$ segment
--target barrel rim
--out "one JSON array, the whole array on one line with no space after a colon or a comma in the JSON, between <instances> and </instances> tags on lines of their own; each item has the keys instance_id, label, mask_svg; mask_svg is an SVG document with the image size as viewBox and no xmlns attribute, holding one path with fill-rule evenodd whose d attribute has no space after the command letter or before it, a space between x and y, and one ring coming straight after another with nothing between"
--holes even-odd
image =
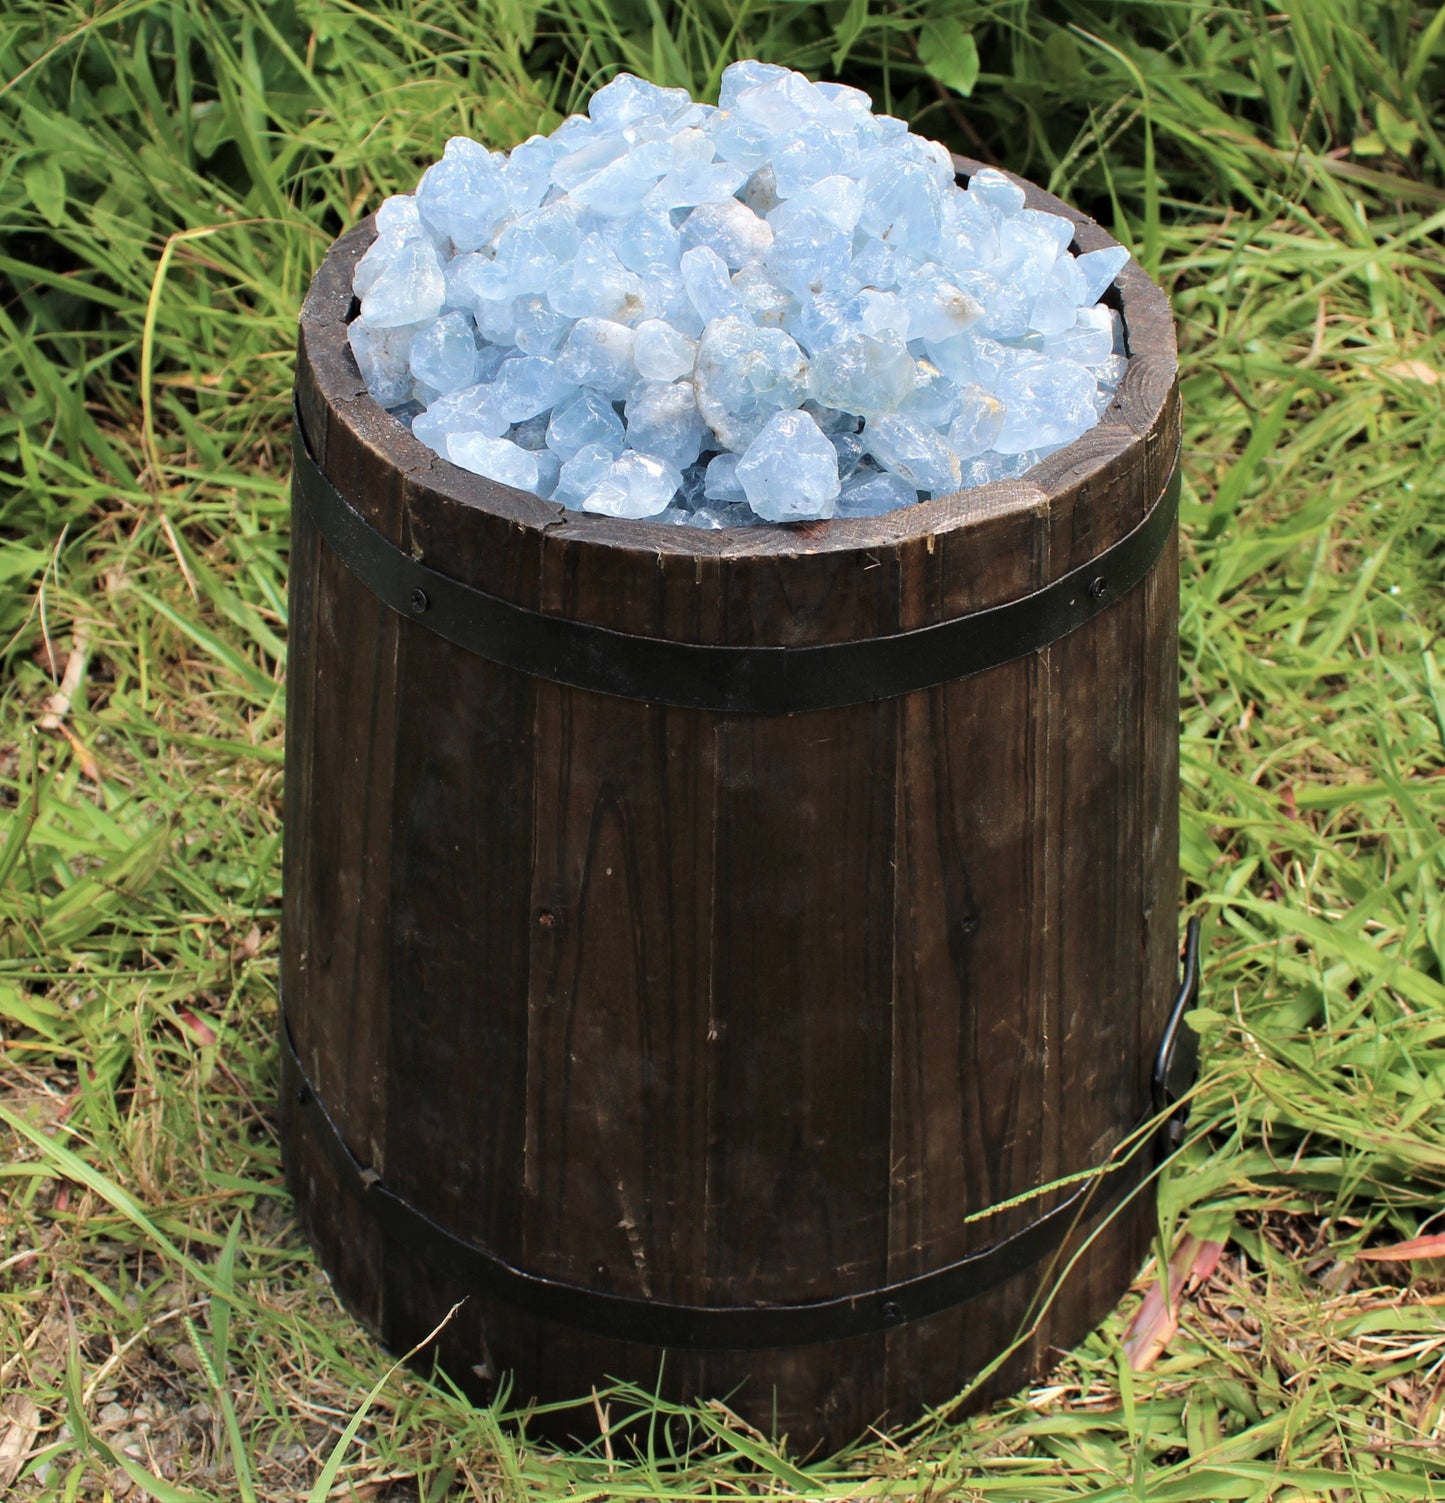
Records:
<instances>
[{"instance_id":1,"label":"barrel rim","mask_svg":"<svg viewBox=\"0 0 1445 1503\"><path fill-rule=\"evenodd\" d=\"M585 514L464 470L428 449L367 393L344 333L355 308L350 273L376 235L372 213L333 243L316 275L301 312L301 352L330 417L348 425L352 440L382 451L407 478L422 481L433 496L519 528L650 560L662 555L715 559L721 564L821 554L866 554L874 548L894 549L916 539L934 540L984 521L1050 511L1061 493L1094 483L1143 448L1161 424L1177 383L1177 352L1172 314L1166 296L1132 255L1105 299L1120 308L1130 357L1114 401L1098 425L1015 480L999 481L923 502L877 518L835 518L824 521L713 531ZM1119 245L1096 221L1026 179L1006 172L1024 190L1028 207L1068 217L1076 227L1071 248L1080 253ZM961 184L986 165L956 154L953 158ZM318 435L307 433L319 454Z\"/></svg>"}]
</instances>

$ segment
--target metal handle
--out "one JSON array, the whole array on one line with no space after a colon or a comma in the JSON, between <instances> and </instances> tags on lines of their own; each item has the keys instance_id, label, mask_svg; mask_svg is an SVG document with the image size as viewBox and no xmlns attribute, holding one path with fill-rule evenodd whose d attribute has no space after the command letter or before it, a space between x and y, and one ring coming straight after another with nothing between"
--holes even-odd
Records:
<instances>
[{"instance_id":1,"label":"metal handle","mask_svg":"<svg viewBox=\"0 0 1445 1503\"><path fill-rule=\"evenodd\" d=\"M1184 1021L1184 1016L1197 1002L1200 975L1199 956L1200 919L1196 914L1190 918L1187 926L1180 987L1165 1026L1154 1064L1151 1085L1154 1110L1157 1115L1174 1108L1167 1122L1167 1137L1171 1150L1181 1142L1188 1116L1188 1103L1180 1104L1197 1076L1199 1045L1198 1036Z\"/></svg>"}]
</instances>

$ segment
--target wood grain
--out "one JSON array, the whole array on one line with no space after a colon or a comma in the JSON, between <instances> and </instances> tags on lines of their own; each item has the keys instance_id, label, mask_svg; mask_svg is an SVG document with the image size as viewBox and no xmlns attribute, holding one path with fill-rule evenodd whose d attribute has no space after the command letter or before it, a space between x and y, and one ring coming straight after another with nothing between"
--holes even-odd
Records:
<instances>
[{"instance_id":1,"label":"wood grain","mask_svg":"<svg viewBox=\"0 0 1445 1503\"><path fill-rule=\"evenodd\" d=\"M298 515L291 564L283 975L287 1016L302 1063L354 1155L441 1226L524 1269L583 1286L672 1302L751 1305L852 1294L935 1269L990 1243L1047 1209L1049 1195L992 1215L976 1212L1102 1161L1145 1105L1150 1060L1173 986L1177 937L1177 561L1172 543L1143 583L1077 631L1024 660L879 704L771 718L669 708L571 689L472 657L378 604ZM1167 302L1132 261L1115 291L1132 358L1101 426L1025 476L873 519L716 534L579 515L459 470L428 452L366 395L346 344L351 271L374 233L369 220L335 243L301 313L296 396L301 427L327 475L388 539L438 571L530 608L631 633L699 643L784 646L851 640L931 624L1035 590L1100 553L1136 525L1168 481L1179 440L1176 354ZM1062 1256L1079 1254L1062 1289L1050 1259L963 1306L885 1333L784 1351L670 1352L567 1330L483 1296L384 1237L364 1199L339 1186L288 1098L281 1113L297 1210L344 1300L391 1346L405 1349L465 1297L436 1350L450 1374L481 1397L505 1370L517 1400L577 1397L613 1376L684 1397L720 1397L806 1454L946 1402L1007 1350L1013 1354L970 1397L974 1405L1039 1373L1114 1305L1143 1256L1153 1218L1147 1195L1075 1234ZM1031 204L1070 214L1081 251L1113 243L1099 227L1027 184ZM562 1439L595 1425L590 1403L533 1427Z\"/></svg>"}]
</instances>

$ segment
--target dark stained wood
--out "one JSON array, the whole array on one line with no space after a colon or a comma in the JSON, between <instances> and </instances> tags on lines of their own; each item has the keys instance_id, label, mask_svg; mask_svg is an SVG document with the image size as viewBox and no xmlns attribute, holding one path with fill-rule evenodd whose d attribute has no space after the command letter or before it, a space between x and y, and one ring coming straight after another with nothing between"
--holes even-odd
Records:
<instances>
[{"instance_id":1,"label":"dark stained wood","mask_svg":"<svg viewBox=\"0 0 1445 1503\"><path fill-rule=\"evenodd\" d=\"M991 1215L990 1206L1103 1161L1146 1102L1149 1064L1174 983L1177 939L1177 559L1171 546L1141 585L1083 628L1027 659L881 704L770 718L666 708L570 689L474 658L379 605L298 517L292 550L283 969L286 1011L302 1062L353 1153L440 1225L532 1273L669 1302L779 1303L856 1292L938 1268L1018 1228L1053 1203L1053 1192ZM1100 426L1023 477L873 519L714 534L579 515L459 470L426 450L366 395L345 340L352 269L374 234L368 220L334 245L302 310L297 379L299 420L324 470L377 529L435 569L535 610L680 642L774 645L843 641L907 629L1019 597L1094 557L1136 525L1168 481L1179 439L1176 357L1168 303L1132 261L1115 292L1132 353L1118 396ZM469 1291L383 1237L364 1199L340 1188L286 1099L281 1112L297 1209L342 1297L393 1349L410 1346L465 1297L436 1352L455 1380L482 1396L508 1371L515 1401L581 1398L611 1377L682 1396L720 1397L806 1454L944 1403L1005 1357L969 1397L974 1406L1042 1372L1115 1304L1148 1247L1151 1195L1077 1231L1065 1250L965 1306L879 1335L778 1352L669 1352L566 1330ZM1071 216L1080 251L1113 243L1100 227L1027 184L1031 204ZM533 1426L560 1439L595 1427L591 1402Z\"/></svg>"}]
</instances>

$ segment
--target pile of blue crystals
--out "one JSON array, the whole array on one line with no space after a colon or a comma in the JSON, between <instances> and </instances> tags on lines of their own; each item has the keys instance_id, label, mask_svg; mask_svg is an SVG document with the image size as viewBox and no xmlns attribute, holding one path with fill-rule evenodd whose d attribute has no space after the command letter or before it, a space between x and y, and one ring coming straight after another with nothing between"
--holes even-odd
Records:
<instances>
[{"instance_id":1,"label":"pile of blue crystals","mask_svg":"<svg viewBox=\"0 0 1445 1503\"><path fill-rule=\"evenodd\" d=\"M1097 423L1126 365L1118 314L1098 302L1128 259L1117 247L1074 256L1068 219L1026 208L1023 190L998 171L980 170L960 189L947 151L872 108L864 92L749 60L723 73L718 108L622 73L551 133L499 153L457 136L414 193L387 199L377 214L377 238L356 267L350 344L371 394L439 455L472 472L585 512L707 528L880 515L922 500L1020 474Z\"/></svg>"}]
</instances>

